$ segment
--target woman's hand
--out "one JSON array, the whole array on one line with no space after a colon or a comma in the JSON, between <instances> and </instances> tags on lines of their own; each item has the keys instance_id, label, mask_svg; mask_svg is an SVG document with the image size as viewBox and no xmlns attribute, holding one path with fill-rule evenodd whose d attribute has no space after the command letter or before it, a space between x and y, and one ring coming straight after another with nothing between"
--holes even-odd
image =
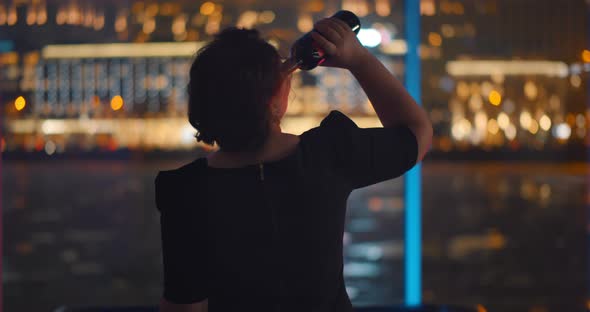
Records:
<instances>
[{"instance_id":1,"label":"woman's hand","mask_svg":"<svg viewBox=\"0 0 590 312\"><path fill-rule=\"evenodd\" d=\"M325 18L314 24L314 29L311 33L312 37L319 46L327 55L326 59L320 66L344 68L349 70L360 64L363 58L370 52L361 45L356 35L346 23L336 18Z\"/></svg>"}]
</instances>

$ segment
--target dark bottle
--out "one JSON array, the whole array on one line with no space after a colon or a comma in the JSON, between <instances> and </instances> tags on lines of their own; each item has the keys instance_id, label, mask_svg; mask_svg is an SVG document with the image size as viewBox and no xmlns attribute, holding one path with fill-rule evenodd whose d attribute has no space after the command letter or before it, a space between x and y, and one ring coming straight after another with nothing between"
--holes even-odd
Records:
<instances>
[{"instance_id":1,"label":"dark bottle","mask_svg":"<svg viewBox=\"0 0 590 312\"><path fill-rule=\"evenodd\" d=\"M311 36L311 32L309 32L296 41L291 48L291 53L290 58L285 62L289 68L289 72L298 68L305 70L310 70L316 67L326 60L325 52L319 48ZM331 17L337 18L343 21L348 25L357 35L361 27L359 18L352 12L345 10L340 10Z\"/></svg>"}]
</instances>

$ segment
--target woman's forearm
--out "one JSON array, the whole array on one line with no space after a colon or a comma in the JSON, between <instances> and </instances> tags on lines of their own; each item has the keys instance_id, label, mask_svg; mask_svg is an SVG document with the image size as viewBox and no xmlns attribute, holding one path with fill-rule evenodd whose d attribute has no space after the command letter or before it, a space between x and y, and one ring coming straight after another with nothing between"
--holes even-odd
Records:
<instances>
[{"instance_id":1,"label":"woman's forearm","mask_svg":"<svg viewBox=\"0 0 590 312\"><path fill-rule=\"evenodd\" d=\"M384 127L389 127L399 125L405 125L409 127L416 136L418 143L418 161L422 159L430 147L432 139L432 126L425 110L420 107L402 85L387 69L378 59L368 51L353 65L348 68L355 77L367 95L379 118Z\"/></svg>"}]
</instances>

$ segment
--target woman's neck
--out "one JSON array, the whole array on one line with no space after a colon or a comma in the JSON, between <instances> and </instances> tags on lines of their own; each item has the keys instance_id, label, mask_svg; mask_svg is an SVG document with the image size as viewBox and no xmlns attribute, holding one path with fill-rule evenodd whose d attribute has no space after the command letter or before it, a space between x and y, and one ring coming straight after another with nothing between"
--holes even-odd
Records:
<instances>
[{"instance_id":1,"label":"woman's neck","mask_svg":"<svg viewBox=\"0 0 590 312\"><path fill-rule=\"evenodd\" d=\"M260 150L253 152L225 152L221 149L209 155L207 160L224 165L260 162L270 159L279 158L293 150L293 147L298 144L299 140L298 136L282 132L280 126L277 126L272 128L266 141Z\"/></svg>"}]
</instances>

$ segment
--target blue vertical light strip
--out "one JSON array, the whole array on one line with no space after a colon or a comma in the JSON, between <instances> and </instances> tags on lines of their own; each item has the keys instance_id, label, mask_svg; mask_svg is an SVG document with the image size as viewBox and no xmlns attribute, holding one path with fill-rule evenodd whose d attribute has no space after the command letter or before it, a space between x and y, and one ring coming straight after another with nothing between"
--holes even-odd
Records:
<instances>
[{"instance_id":1,"label":"blue vertical light strip","mask_svg":"<svg viewBox=\"0 0 590 312\"><path fill-rule=\"evenodd\" d=\"M586 3L586 12L587 22L586 27L587 27L586 49L590 50L590 3ZM587 296L590 296L590 261L587 261L588 265L587 276ZM590 108L590 83L586 83L586 102L587 108ZM588 240L587 245L587 256L590 260L590 233L586 235ZM587 224L590 225L590 204L587 204L586 208L587 210ZM586 180L587 186L586 184L587 190L590 190L590 175L587 175ZM587 162L590 163L590 149L587 149Z\"/></svg>"},{"instance_id":2,"label":"blue vertical light strip","mask_svg":"<svg viewBox=\"0 0 590 312\"><path fill-rule=\"evenodd\" d=\"M421 166L418 164L405 175L405 254L405 305L413 306L421 304ZM407 46L405 78L406 87L417 103L421 102L421 70L419 54L420 34L420 0L405 0L405 25Z\"/></svg>"}]
</instances>

